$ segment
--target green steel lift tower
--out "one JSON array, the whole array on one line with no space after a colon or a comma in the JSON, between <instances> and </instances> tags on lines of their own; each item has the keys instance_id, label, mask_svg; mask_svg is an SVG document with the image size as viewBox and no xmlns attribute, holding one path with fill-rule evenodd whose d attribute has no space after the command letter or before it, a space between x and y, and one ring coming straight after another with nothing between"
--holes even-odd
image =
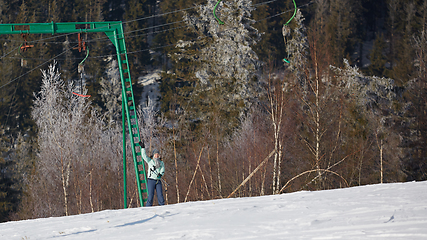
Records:
<instances>
[{"instance_id":1,"label":"green steel lift tower","mask_svg":"<svg viewBox=\"0 0 427 240\"><path fill-rule=\"evenodd\" d=\"M147 179L144 162L141 155L141 147L139 143L141 139L140 134L131 79L127 53L124 36L123 26L121 21L114 21L112 22L77 22L53 23L27 23L5 24L0 24L0 35L5 34L48 34L89 33L95 33L102 32L106 34L116 48L117 59L120 73L122 92L122 111L123 133L123 163L124 185L124 208L127 208L126 170L126 128L129 135L133 160L135 169L139 198L140 206L144 206L148 196L147 185Z\"/></svg>"}]
</instances>

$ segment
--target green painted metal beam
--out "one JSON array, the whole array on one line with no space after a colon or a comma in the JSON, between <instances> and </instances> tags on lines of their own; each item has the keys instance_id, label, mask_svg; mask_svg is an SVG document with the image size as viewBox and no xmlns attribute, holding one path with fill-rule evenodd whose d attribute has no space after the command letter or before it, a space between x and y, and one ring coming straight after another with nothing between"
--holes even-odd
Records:
<instances>
[{"instance_id":1,"label":"green painted metal beam","mask_svg":"<svg viewBox=\"0 0 427 240\"><path fill-rule=\"evenodd\" d=\"M116 30L122 29L122 22L118 21L113 21L111 22L75 22L53 23L55 22L47 23L20 23L4 24L0 24L0 34L20 34L24 33L31 34L49 34L76 33L85 33L106 32L110 32Z\"/></svg>"}]
</instances>

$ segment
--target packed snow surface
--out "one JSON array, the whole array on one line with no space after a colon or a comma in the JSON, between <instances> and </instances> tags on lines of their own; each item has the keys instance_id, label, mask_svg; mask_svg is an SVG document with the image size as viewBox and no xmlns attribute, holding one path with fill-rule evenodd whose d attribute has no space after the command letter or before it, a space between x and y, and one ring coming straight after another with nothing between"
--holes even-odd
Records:
<instances>
[{"instance_id":1,"label":"packed snow surface","mask_svg":"<svg viewBox=\"0 0 427 240\"><path fill-rule=\"evenodd\" d=\"M94 213L71 216L9 222L0 224L0 239L17 239L21 240L50 239L153 239L157 240L170 239L304 239L427 239L427 182L411 182L405 183L382 184L323 191L310 192L306 191L270 196L226 199L175 204L166 206L137 208L118 210L108 210Z\"/></svg>"}]
</instances>

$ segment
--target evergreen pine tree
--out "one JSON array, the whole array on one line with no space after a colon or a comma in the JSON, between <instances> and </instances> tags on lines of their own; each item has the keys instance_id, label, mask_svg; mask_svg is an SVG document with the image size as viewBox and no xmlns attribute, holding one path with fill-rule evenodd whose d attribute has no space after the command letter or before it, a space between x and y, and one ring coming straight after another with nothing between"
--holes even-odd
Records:
<instances>
[{"instance_id":1,"label":"evergreen pine tree","mask_svg":"<svg viewBox=\"0 0 427 240\"><path fill-rule=\"evenodd\" d=\"M3 222L9 220L9 214L16 211L18 206L20 197L19 196L20 192L14 187L15 181L11 178L10 173L12 162L7 162L2 158L0 156L0 222Z\"/></svg>"},{"instance_id":2,"label":"evergreen pine tree","mask_svg":"<svg viewBox=\"0 0 427 240\"><path fill-rule=\"evenodd\" d=\"M371 51L370 58L371 63L368 68L369 74L370 75L379 76L377 77L382 77L386 76L386 66L387 58L385 55L385 50L386 46L383 35L381 34L375 39L374 44L373 50Z\"/></svg>"},{"instance_id":3,"label":"evergreen pine tree","mask_svg":"<svg viewBox=\"0 0 427 240\"><path fill-rule=\"evenodd\" d=\"M327 40L330 41L330 48L329 50L332 54L332 65L338 66L342 63L342 59L348 57L352 52L355 46L357 39L356 35L357 33L357 25L358 23L356 17L360 12L360 6L358 1L344 0L331 0L329 4L329 12L327 20L326 28Z\"/></svg>"},{"instance_id":4,"label":"evergreen pine tree","mask_svg":"<svg viewBox=\"0 0 427 240\"><path fill-rule=\"evenodd\" d=\"M17 181L15 178L14 168L13 166L15 163L11 160L7 160L3 157L7 157L11 151L11 146L8 146L7 142L11 142L4 136L4 129L1 129L0 142L0 150L1 154L0 159L0 222L4 222L10 220L10 214L16 211L20 200L20 196L21 192L19 188L17 188Z\"/></svg>"},{"instance_id":5,"label":"evergreen pine tree","mask_svg":"<svg viewBox=\"0 0 427 240\"><path fill-rule=\"evenodd\" d=\"M231 1L226 4L219 3L217 10L217 16L226 24L220 25L211 12L217 1L210 0L207 5L198 7L197 15L185 14L184 19L189 26L198 36L197 40L179 41L177 45L179 51L172 56L178 63L183 63L190 68L192 73L186 77L194 88L189 88L190 92L186 94L193 103L189 105L190 112L194 113L193 119L200 119L218 117L227 119L230 124L226 129L231 129L237 121L238 117L248 106L250 98L254 97L254 85L253 81L259 68L260 63L256 54L251 48L258 40L260 35L256 29L251 26L254 22L251 18L251 13L254 9L251 1Z\"/></svg>"}]
</instances>

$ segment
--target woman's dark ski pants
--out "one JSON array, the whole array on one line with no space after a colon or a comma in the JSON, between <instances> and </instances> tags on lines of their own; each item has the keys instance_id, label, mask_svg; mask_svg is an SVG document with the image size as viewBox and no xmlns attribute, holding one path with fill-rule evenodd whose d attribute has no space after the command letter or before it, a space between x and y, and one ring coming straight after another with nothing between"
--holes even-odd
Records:
<instances>
[{"instance_id":1,"label":"woman's dark ski pants","mask_svg":"<svg viewBox=\"0 0 427 240\"><path fill-rule=\"evenodd\" d=\"M157 197L159 205L164 205L164 200L163 196L162 185L161 180L156 180L148 178L148 197L147 201L146 206L152 206L153 202L154 192L155 189L157 193Z\"/></svg>"}]
</instances>

